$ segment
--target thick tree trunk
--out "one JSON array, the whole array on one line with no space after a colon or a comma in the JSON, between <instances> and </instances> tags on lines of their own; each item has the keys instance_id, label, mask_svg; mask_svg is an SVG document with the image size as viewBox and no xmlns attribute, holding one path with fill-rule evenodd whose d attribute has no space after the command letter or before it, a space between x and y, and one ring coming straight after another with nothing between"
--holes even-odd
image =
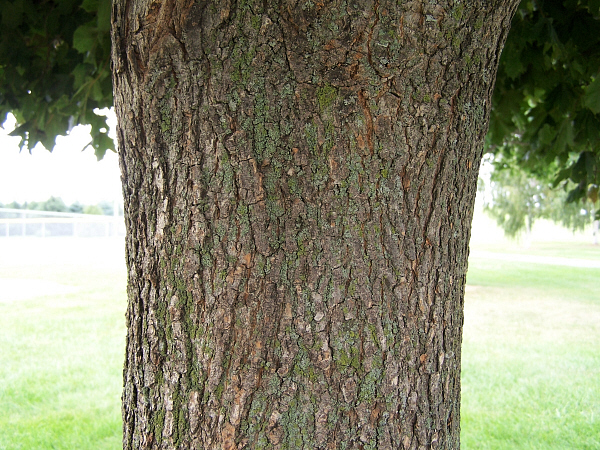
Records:
<instances>
[{"instance_id":1,"label":"thick tree trunk","mask_svg":"<svg viewBox=\"0 0 600 450\"><path fill-rule=\"evenodd\" d=\"M223 1L219 2L116 0L113 9L113 67L120 153L126 207L129 308L123 403L124 449L406 449L459 447L460 359L464 288L470 227L480 159L499 54L518 0L463 2L314 1L302 2Z\"/></svg>"}]
</instances>

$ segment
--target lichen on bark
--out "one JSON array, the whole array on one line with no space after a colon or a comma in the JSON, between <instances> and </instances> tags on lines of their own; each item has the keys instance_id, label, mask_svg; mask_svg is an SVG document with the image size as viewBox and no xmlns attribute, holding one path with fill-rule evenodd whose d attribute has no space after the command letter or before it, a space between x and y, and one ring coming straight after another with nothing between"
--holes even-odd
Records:
<instances>
[{"instance_id":1,"label":"lichen on bark","mask_svg":"<svg viewBox=\"0 0 600 450\"><path fill-rule=\"evenodd\" d=\"M495 70L516 0L483 3L358 1L308 2L281 1L161 2L116 0L113 9L113 68L127 224L128 294L128 329L123 401L124 448L204 449L453 448L459 447L460 357L463 299L471 216Z\"/></svg>"}]
</instances>

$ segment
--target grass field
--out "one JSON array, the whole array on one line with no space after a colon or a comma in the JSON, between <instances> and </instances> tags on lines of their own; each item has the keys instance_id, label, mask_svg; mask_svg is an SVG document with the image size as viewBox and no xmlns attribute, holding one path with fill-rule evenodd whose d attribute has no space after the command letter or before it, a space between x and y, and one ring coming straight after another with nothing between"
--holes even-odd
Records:
<instances>
[{"instance_id":1,"label":"grass field","mask_svg":"<svg viewBox=\"0 0 600 450\"><path fill-rule=\"evenodd\" d=\"M120 400L122 364L124 349L125 274L122 242L111 240L11 239L0 243L0 449L117 449L121 447ZM462 437L463 449L600 449L600 293L598 289L600 270L541 265L472 258L468 278L469 285L465 301L465 324L463 354L463 378ZM564 256L564 244L544 243L543 248L533 245L529 252L551 256ZM600 249L587 245L584 252L573 251L573 257L597 259Z\"/></svg>"},{"instance_id":2,"label":"grass field","mask_svg":"<svg viewBox=\"0 0 600 450\"><path fill-rule=\"evenodd\" d=\"M52 449L78 450L83 449L117 449L121 447L120 391L124 344L125 278L122 243L110 240L44 239L14 239L0 241L0 449L21 449L25 450Z\"/></svg>"},{"instance_id":3,"label":"grass field","mask_svg":"<svg viewBox=\"0 0 600 450\"><path fill-rule=\"evenodd\" d=\"M464 449L600 449L600 314L599 269L588 269L513 263L491 260L471 259L468 279L469 288L465 300L465 323L463 343L462 405L461 438Z\"/></svg>"}]
</instances>

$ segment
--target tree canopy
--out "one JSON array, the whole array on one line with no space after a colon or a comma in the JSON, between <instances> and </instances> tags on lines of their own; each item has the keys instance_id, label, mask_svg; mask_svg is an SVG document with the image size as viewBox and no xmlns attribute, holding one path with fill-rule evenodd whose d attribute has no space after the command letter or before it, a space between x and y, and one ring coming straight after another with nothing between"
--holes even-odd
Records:
<instances>
[{"instance_id":1,"label":"tree canopy","mask_svg":"<svg viewBox=\"0 0 600 450\"><path fill-rule=\"evenodd\" d=\"M516 165L557 185L569 179L575 185L567 199L576 200L587 196L593 202L597 201L600 173L600 0L523 0L516 15L503 53L497 78L487 149L497 154L501 165ZM106 118L93 111L113 105L110 69L110 0L56 0L40 2L32 0L0 0L0 122L12 111L19 125L12 134L21 137L21 149L32 149L39 141L49 150L53 149L56 136L66 134L76 124L91 124L92 148L100 159L114 144L107 134Z\"/></svg>"},{"instance_id":2,"label":"tree canopy","mask_svg":"<svg viewBox=\"0 0 600 450\"><path fill-rule=\"evenodd\" d=\"M555 186L570 181L574 186L570 191L567 201L589 198L593 202L597 202L600 173L600 0L524 0L514 18L501 60L494 94L488 141L489 149L498 155L497 161L503 166L514 165L526 170L540 179L552 181Z\"/></svg>"},{"instance_id":3,"label":"tree canopy","mask_svg":"<svg viewBox=\"0 0 600 450\"><path fill-rule=\"evenodd\" d=\"M8 113L13 113L19 126L10 134L21 137L21 148L30 150L39 142L50 151L54 148L56 136L67 134L72 127L79 124L91 124L92 145L98 158L102 157L108 149L114 149L114 143L108 135L108 127L105 117L93 112L112 105L112 90L110 66L110 0L53 0L49 1L21 0L0 0L0 123L4 122Z\"/></svg>"}]
</instances>

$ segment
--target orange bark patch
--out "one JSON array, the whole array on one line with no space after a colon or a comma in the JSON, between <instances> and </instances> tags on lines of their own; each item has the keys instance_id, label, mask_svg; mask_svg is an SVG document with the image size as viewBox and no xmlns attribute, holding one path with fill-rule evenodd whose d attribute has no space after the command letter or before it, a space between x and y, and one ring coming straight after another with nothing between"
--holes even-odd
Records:
<instances>
[{"instance_id":1,"label":"orange bark patch","mask_svg":"<svg viewBox=\"0 0 600 450\"><path fill-rule=\"evenodd\" d=\"M325 51L326 50L331 50L338 47L339 46L336 40L335 39L330 41L324 46Z\"/></svg>"},{"instance_id":2,"label":"orange bark patch","mask_svg":"<svg viewBox=\"0 0 600 450\"><path fill-rule=\"evenodd\" d=\"M237 446L235 443L235 427L228 422L227 422L223 430L221 435L222 439L222 448L225 450L237 450Z\"/></svg>"},{"instance_id":3,"label":"orange bark patch","mask_svg":"<svg viewBox=\"0 0 600 450\"><path fill-rule=\"evenodd\" d=\"M365 143L363 138L362 135L359 134L357 137L357 142L360 149L364 149L365 147Z\"/></svg>"},{"instance_id":4,"label":"orange bark patch","mask_svg":"<svg viewBox=\"0 0 600 450\"><path fill-rule=\"evenodd\" d=\"M378 423L380 414L381 413L381 409L378 404L371 412L369 421L371 426L375 426Z\"/></svg>"},{"instance_id":5,"label":"orange bark patch","mask_svg":"<svg viewBox=\"0 0 600 450\"><path fill-rule=\"evenodd\" d=\"M373 120L371 112L367 100L365 96L364 91L360 90L358 93L359 102L363 110L366 121L366 130L367 134L366 138L368 147L371 153L374 154L374 150L373 135L374 131L373 126Z\"/></svg>"},{"instance_id":6,"label":"orange bark patch","mask_svg":"<svg viewBox=\"0 0 600 450\"><path fill-rule=\"evenodd\" d=\"M251 262L252 256L249 252L248 254L244 255L243 260L244 258L244 263L246 267L250 267L251 266Z\"/></svg>"}]
</instances>

